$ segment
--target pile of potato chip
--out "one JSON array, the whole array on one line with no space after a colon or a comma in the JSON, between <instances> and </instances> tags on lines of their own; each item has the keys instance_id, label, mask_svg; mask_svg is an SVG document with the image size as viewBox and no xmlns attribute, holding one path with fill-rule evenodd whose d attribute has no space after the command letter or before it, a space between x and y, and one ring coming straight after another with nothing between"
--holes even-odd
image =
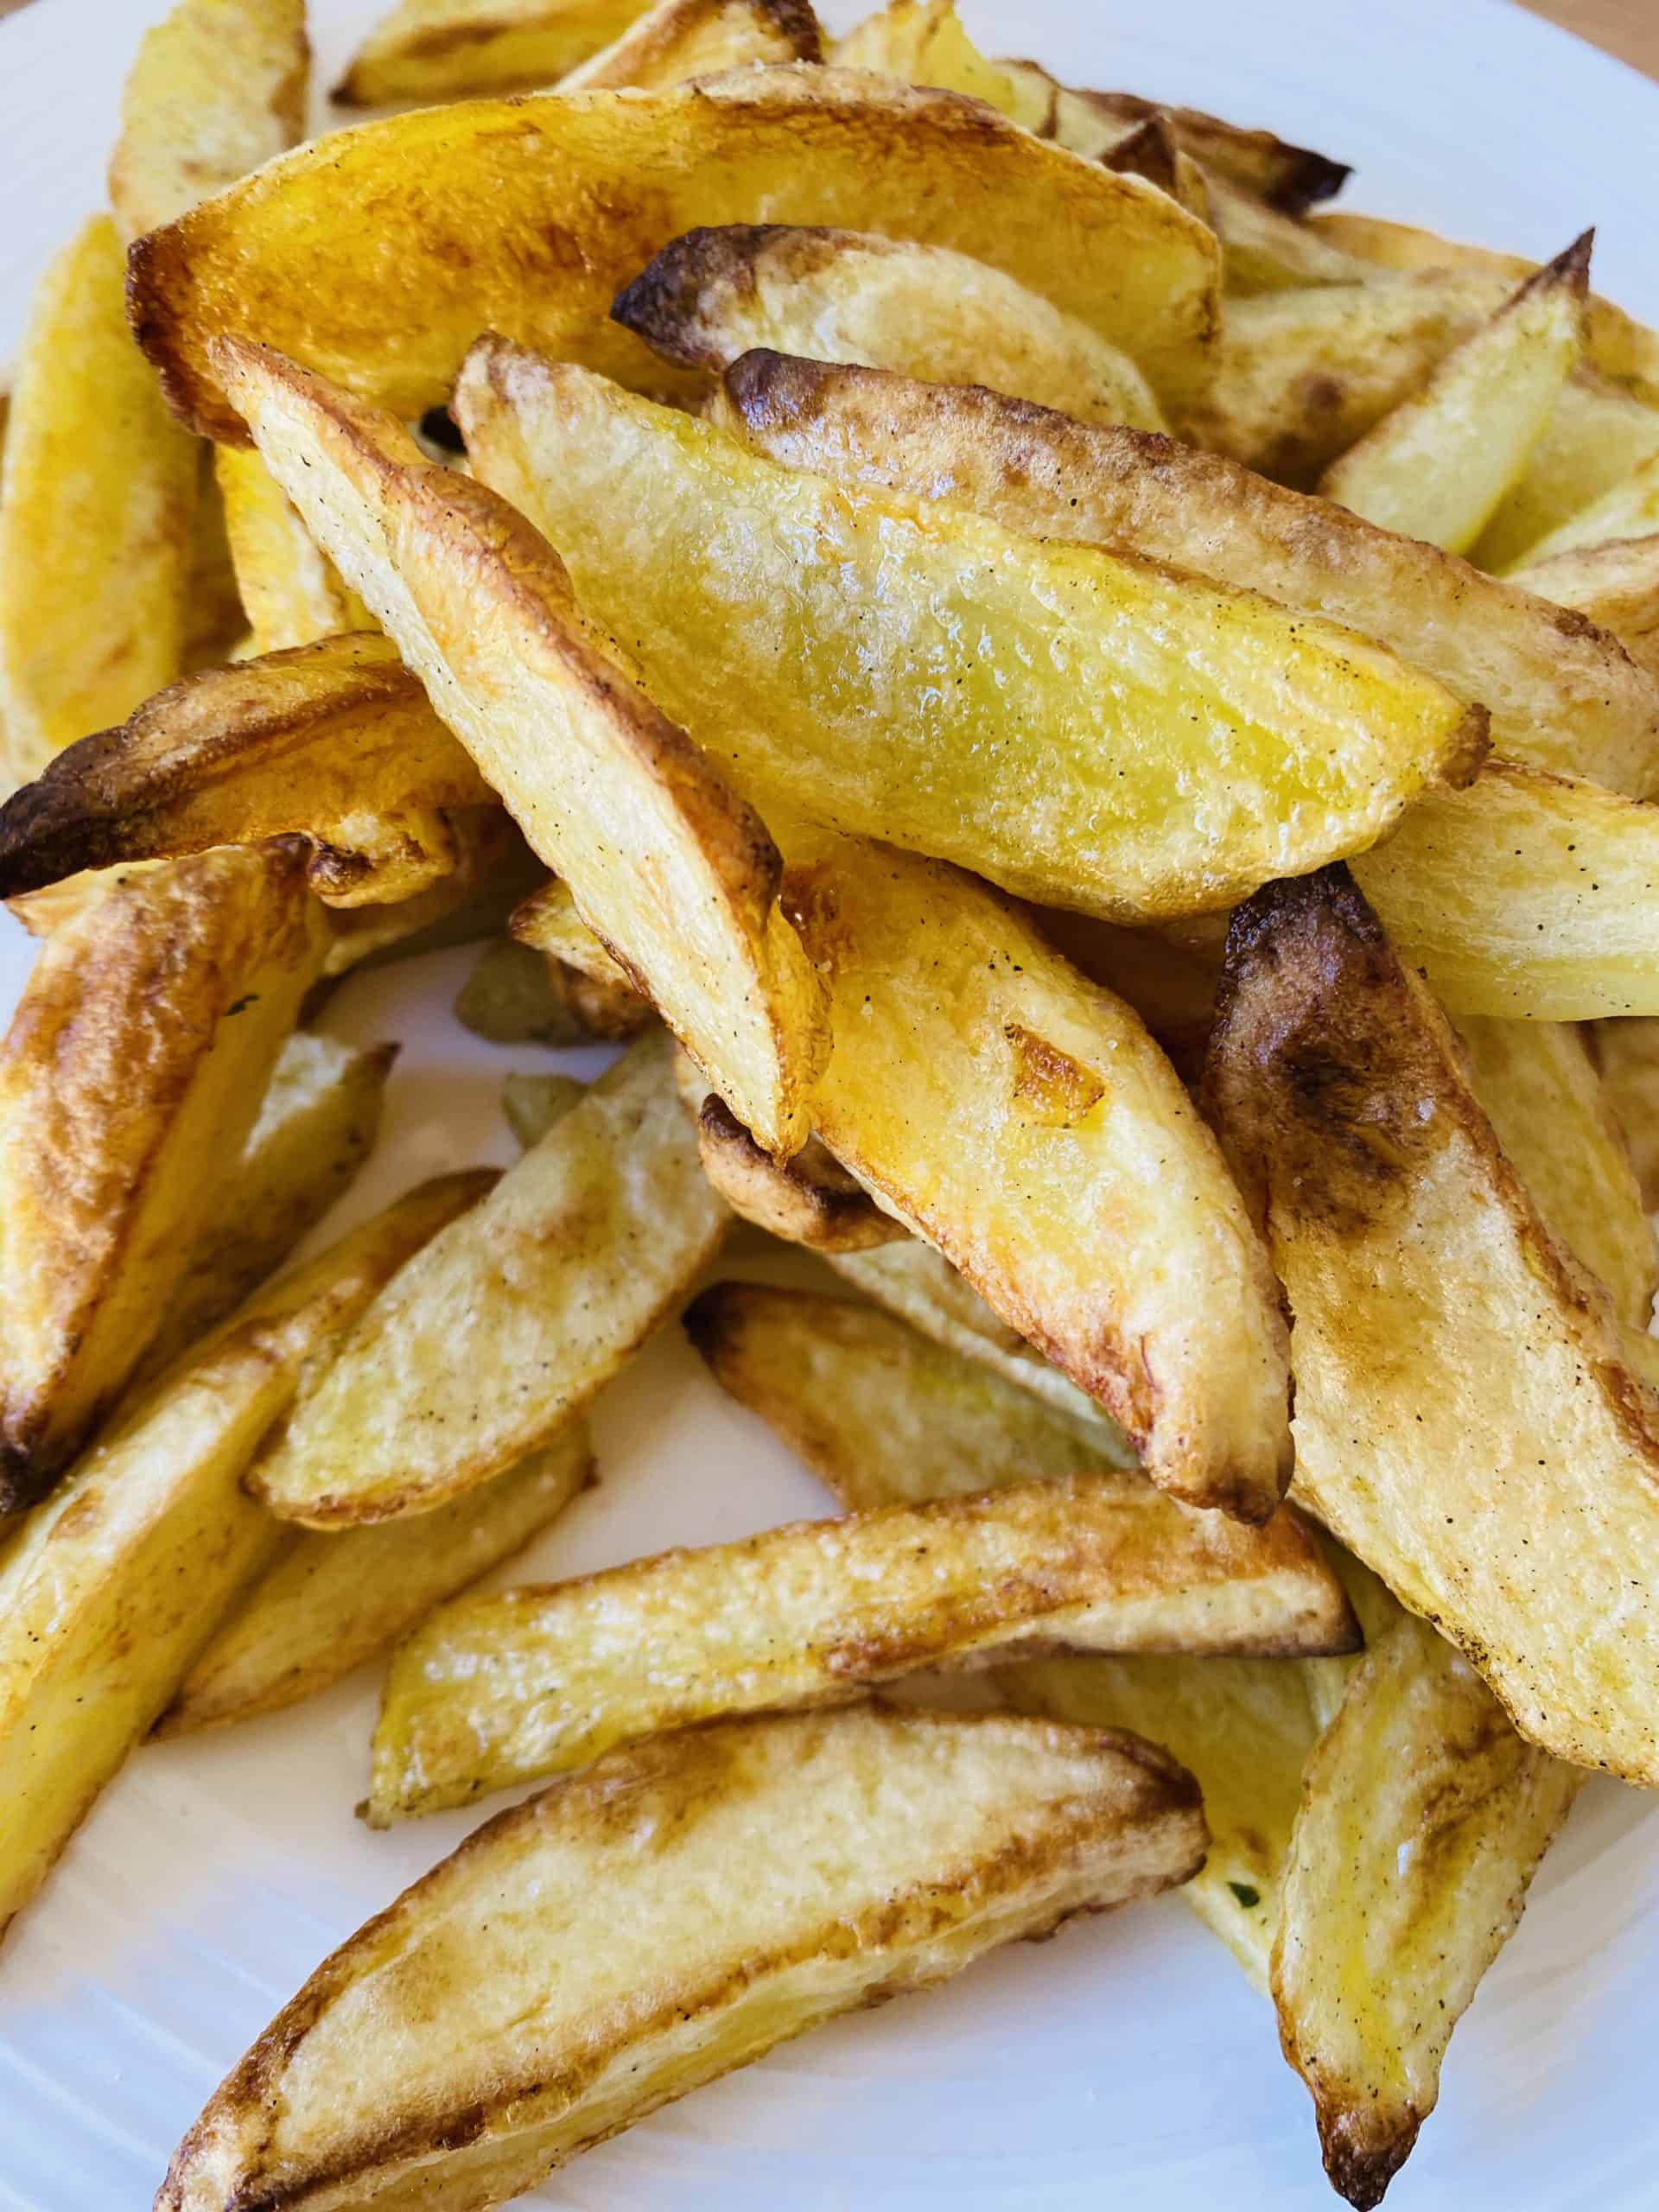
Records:
<instances>
[{"instance_id":1,"label":"pile of potato chip","mask_svg":"<svg viewBox=\"0 0 1659 2212\"><path fill-rule=\"evenodd\" d=\"M139 50L101 214L48 270L17 365L0 480L0 893L41 941L0 1069L0 1926L28 1903L97 1794L144 1740L289 1706L389 1653L364 1815L376 1827L539 1781L324 1963L208 2102L156 2199L168 2212L497 2205L659 2105L836 2013L942 1979L995 1944L1175 1885L1273 2001L1338 2190L1376 2205L1434 2104L1443 2051L1588 1769L1659 1787L1659 339L1591 291L1588 232L1544 268L1319 206L1347 171L1271 135L982 55L946 0L899 0L832 45L799 0L400 0L334 94L385 116L308 142L303 0L182 0ZM676 1315L715 1380L823 1478L839 1515L542 1586L467 1595L593 1479L587 1407ZM354 1053L307 1025L350 969L481 939L458 1017L498 1041L624 1046L602 1077L512 1077L517 1166L442 1177L284 1272L372 1147L396 1047ZM709 1274L738 1218L827 1262L816 1288ZM982 1697L929 1705L926 1678L969 1669Z\"/></svg>"}]
</instances>

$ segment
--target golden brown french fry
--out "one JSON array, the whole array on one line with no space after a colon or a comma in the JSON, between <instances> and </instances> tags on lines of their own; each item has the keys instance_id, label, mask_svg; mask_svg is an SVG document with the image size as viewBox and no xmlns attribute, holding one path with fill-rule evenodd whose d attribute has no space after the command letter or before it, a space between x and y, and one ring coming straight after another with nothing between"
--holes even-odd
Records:
<instances>
[{"instance_id":1,"label":"golden brown french fry","mask_svg":"<svg viewBox=\"0 0 1659 2212\"><path fill-rule=\"evenodd\" d=\"M1522 566L1534 570L1568 553L1621 541L1642 538L1659 531L1659 454L1656 454L1595 501L1573 514L1556 530L1529 548Z\"/></svg>"},{"instance_id":2,"label":"golden brown french fry","mask_svg":"<svg viewBox=\"0 0 1659 2212\"><path fill-rule=\"evenodd\" d=\"M1038 543L962 511L945 516L899 495L832 486L760 459L721 431L573 367L486 339L470 355L454 403L478 473L561 545L578 599L595 620L637 647L652 691L779 817L794 810L968 866L1020 894L1131 922L1228 905L1244 884L1369 845L1429 785L1467 779L1484 747L1484 715L1355 633L1097 545ZM631 528L613 523L621 484Z\"/></svg>"},{"instance_id":3,"label":"golden brown french fry","mask_svg":"<svg viewBox=\"0 0 1659 2212\"><path fill-rule=\"evenodd\" d=\"M705 1097L696 1115L699 1154L705 1175L736 1214L781 1240L829 1253L866 1250L906 1236L905 1228L880 1209L869 1194L816 1138L787 1161L779 1163L760 1147L717 1096Z\"/></svg>"},{"instance_id":4,"label":"golden brown french fry","mask_svg":"<svg viewBox=\"0 0 1659 2212\"><path fill-rule=\"evenodd\" d=\"M595 1478L587 1426L579 1417L526 1460L445 1506L402 1522L341 1532L283 1534L282 1552L204 1648L157 1725L158 1734L173 1735L225 1725L284 1707L318 1694L416 1625L429 1611L520 1549Z\"/></svg>"},{"instance_id":5,"label":"golden brown french fry","mask_svg":"<svg viewBox=\"0 0 1659 2212\"><path fill-rule=\"evenodd\" d=\"M391 1044L357 1052L327 1036L299 1031L283 1045L249 1137L217 1192L162 1326L135 1372L140 1384L155 1377L219 1324L277 1268L351 1184L376 1141L386 1084L398 1049Z\"/></svg>"},{"instance_id":6,"label":"golden brown french fry","mask_svg":"<svg viewBox=\"0 0 1659 2212\"><path fill-rule=\"evenodd\" d=\"M474 1033L496 1043L535 1041L553 1046L569 1046L595 1039L620 1039L636 1034L652 1017L651 1005L625 983L614 986L595 982L581 970L555 961L510 938L496 938L486 944L454 1004L457 1019Z\"/></svg>"},{"instance_id":7,"label":"golden brown french fry","mask_svg":"<svg viewBox=\"0 0 1659 2212\"><path fill-rule=\"evenodd\" d=\"M1648 1599L1659 1547L1659 1400L1627 1362L1612 1304L1549 1234L1471 1092L1452 1033L1417 975L1397 957L1345 871L1338 868L1261 893L1234 918L1226 983L1206 1080L1209 1108L1265 1232L1294 1316L1296 1494L1411 1607L1440 1628L1479 1669L1523 1734L1562 1758L1658 1784L1659 1628ZM1535 1542L1541 1528L1571 1526L1570 1548Z\"/></svg>"},{"instance_id":8,"label":"golden brown french fry","mask_svg":"<svg viewBox=\"0 0 1659 2212\"><path fill-rule=\"evenodd\" d=\"M1543 1020L1486 1020L1465 1016L1455 1022L1473 1093L1550 1232L1604 1285L1622 1322L1645 1330L1659 1285L1659 1251L1623 1135L1618 1127L1582 1033L1573 1026Z\"/></svg>"},{"instance_id":9,"label":"golden brown french fry","mask_svg":"<svg viewBox=\"0 0 1659 2212\"><path fill-rule=\"evenodd\" d=\"M616 1371L685 1292L717 1244L730 1217L699 1168L695 1135L673 1090L668 1040L658 1031L638 1042L504 1179L491 1199L405 1269L347 1337L336 1360L306 1389L284 1430L250 1473L250 1485L278 1516L322 1529L422 1512L499 1473L540 1446Z\"/></svg>"},{"instance_id":10,"label":"golden brown french fry","mask_svg":"<svg viewBox=\"0 0 1659 2212\"><path fill-rule=\"evenodd\" d=\"M531 946L567 968L575 969L598 984L626 988L628 981L626 972L580 916L569 886L555 878L541 886L513 912L510 929L516 941Z\"/></svg>"},{"instance_id":11,"label":"golden brown french fry","mask_svg":"<svg viewBox=\"0 0 1659 2212\"><path fill-rule=\"evenodd\" d=\"M166 223L296 143L303 134L309 57L303 0L180 0L168 15L145 34L124 87L120 131L108 170L111 204L127 241Z\"/></svg>"},{"instance_id":12,"label":"golden brown french fry","mask_svg":"<svg viewBox=\"0 0 1659 2212\"><path fill-rule=\"evenodd\" d=\"M347 390L410 417L447 398L466 350L484 328L661 389L666 372L607 315L613 295L668 239L697 226L753 219L849 226L950 246L1005 270L1131 353L1162 396L1185 397L1206 378L1220 259L1213 234L1155 188L1069 155L941 93L911 90L861 74L792 65L654 92L556 93L512 106L486 101L410 113L293 152L134 246L133 321L175 406L200 430L245 443L245 429L209 353L214 338L255 339L315 365Z\"/></svg>"},{"instance_id":13,"label":"golden brown french fry","mask_svg":"<svg viewBox=\"0 0 1659 2212\"><path fill-rule=\"evenodd\" d=\"M830 987L834 1046L814 1097L814 1126L836 1156L959 1268L1001 1315L1112 1414L1155 1482L1183 1499L1262 1521L1273 1512L1289 1471L1285 1335L1278 1290L1211 1138L1175 1075L1130 1009L1071 969L1003 899L956 870L828 836L791 847L789 895L805 942Z\"/></svg>"},{"instance_id":14,"label":"golden brown french fry","mask_svg":"<svg viewBox=\"0 0 1659 2212\"><path fill-rule=\"evenodd\" d=\"M1459 697L1489 708L1498 751L1641 793L1659 785L1659 686L1582 621L1482 575L1464 562L1384 531L1338 508L1272 485L1222 458L1120 429L1091 428L982 391L936 388L865 368L838 367L757 353L727 372L720 419L773 461L828 476L839 486L906 491L966 505L1030 536L1110 543L1351 626L1433 674Z\"/></svg>"},{"instance_id":15,"label":"golden brown french fry","mask_svg":"<svg viewBox=\"0 0 1659 2212\"><path fill-rule=\"evenodd\" d=\"M1474 545L1511 485L1519 479L1583 347L1583 314L1593 233L1586 232L1565 252L1530 277L1495 315L1440 360L1426 380L1326 469L1319 493L1382 526L1461 554Z\"/></svg>"},{"instance_id":16,"label":"golden brown french fry","mask_svg":"<svg viewBox=\"0 0 1659 2212\"><path fill-rule=\"evenodd\" d=\"M588 1087L578 1079L562 1073L531 1074L511 1074L504 1080L502 1097L504 1115L522 1148L528 1150L560 1119L577 1105Z\"/></svg>"},{"instance_id":17,"label":"golden brown french fry","mask_svg":"<svg viewBox=\"0 0 1659 2212\"><path fill-rule=\"evenodd\" d=\"M1583 1775L1522 1740L1475 1670L1424 1623L1405 1614L1365 1656L1338 1716L1312 1753L1285 1870L1272 1974L1284 2050L1312 2090L1327 2172L1335 2189L1357 2209L1377 2205L1437 2101L1440 2064L1450 2037L1484 1972L1517 1925L1532 1874L1569 1809Z\"/></svg>"},{"instance_id":18,"label":"golden brown french fry","mask_svg":"<svg viewBox=\"0 0 1659 2212\"><path fill-rule=\"evenodd\" d=\"M217 2212L235 2195L251 2208L283 2191L291 2212L419 2197L428 2212L470 2212L530 2187L576 2151L825 2018L943 1979L1000 1941L1051 1931L1064 1918L1183 1881L1201 1860L1206 1837L1196 1787L1175 1762L1131 1737L997 1716L855 1708L722 1725L626 1750L492 1821L326 1962L219 2089L172 2159L159 2212Z\"/></svg>"},{"instance_id":19,"label":"golden brown french fry","mask_svg":"<svg viewBox=\"0 0 1659 2212\"><path fill-rule=\"evenodd\" d=\"M879 1248L824 1255L837 1272L872 1300L932 1340L982 1365L1041 1402L1046 1411L1110 1465L1124 1468L1135 1464L1135 1454L1115 1421L1021 1335L1002 1320L941 1254L919 1238L907 1236Z\"/></svg>"},{"instance_id":20,"label":"golden brown french fry","mask_svg":"<svg viewBox=\"0 0 1659 2212\"><path fill-rule=\"evenodd\" d=\"M1535 563L1529 559L1509 578L1513 584L1584 615L1599 626L1619 637L1629 652L1659 630L1659 531L1645 536L1580 547Z\"/></svg>"},{"instance_id":21,"label":"golden brown french fry","mask_svg":"<svg viewBox=\"0 0 1659 2212\"><path fill-rule=\"evenodd\" d=\"M1124 423L1154 431L1166 425L1147 383L1125 353L1004 272L945 249L851 231L768 225L702 228L671 241L618 296L612 315L665 359L682 367L718 371L757 345L826 359L866 363L947 384L980 384L1049 405L1084 421Z\"/></svg>"},{"instance_id":22,"label":"golden brown french fry","mask_svg":"<svg viewBox=\"0 0 1659 2212\"><path fill-rule=\"evenodd\" d=\"M809 0L659 0L601 49L592 54L561 79L561 91L629 87L658 88L741 67L769 67L791 62L816 63L823 59L822 33Z\"/></svg>"},{"instance_id":23,"label":"golden brown french fry","mask_svg":"<svg viewBox=\"0 0 1659 2212\"><path fill-rule=\"evenodd\" d=\"M439 719L390 641L372 632L345 636L189 676L145 702L123 726L79 740L0 809L0 897L31 891L79 871L300 834L311 847L306 875L313 891L334 905L383 904L410 897L454 871L460 861L447 811L492 804L494 795L467 752Z\"/></svg>"},{"instance_id":24,"label":"golden brown french fry","mask_svg":"<svg viewBox=\"0 0 1659 2212\"><path fill-rule=\"evenodd\" d=\"M124 256L111 220L94 216L48 267L35 293L16 368L0 495L0 719L10 781L34 775L67 743L114 723L181 672L198 480L198 448L170 419L149 365L134 346L123 313Z\"/></svg>"},{"instance_id":25,"label":"golden brown french fry","mask_svg":"<svg viewBox=\"0 0 1659 2212\"><path fill-rule=\"evenodd\" d=\"M1649 407L1590 371L1581 368L1565 384L1522 478L1509 492L1470 556L1480 568L1496 573L1516 569L1535 544L1659 451L1659 408Z\"/></svg>"},{"instance_id":26,"label":"golden brown french fry","mask_svg":"<svg viewBox=\"0 0 1659 2212\"><path fill-rule=\"evenodd\" d=\"M740 1542L672 1552L573 1581L454 1601L436 1610L394 1655L376 1728L365 1816L373 1827L475 1801L490 1791L588 1764L620 1744L738 1714L842 1702L867 1687L923 1669L982 1667L1001 1657L1052 1649L1292 1654L1350 1648L1357 1633L1345 1597L1293 1516L1259 1531L1178 1505L1137 1476L1094 1473L1005 1483L988 1493L866 1509L839 1519L792 1523Z\"/></svg>"},{"instance_id":27,"label":"golden brown french fry","mask_svg":"<svg viewBox=\"0 0 1659 2212\"><path fill-rule=\"evenodd\" d=\"M325 1347L420 1244L489 1185L490 1176L450 1176L413 1192L306 1268L284 1277L131 1408L81 1463L57 1497L34 1516L0 1571L0 1774L8 1815L0 1840L0 1932L34 1892L98 1794L166 1705L225 1609L281 1539L280 1530L243 1491L239 1479L261 1439L292 1395L305 1363Z\"/></svg>"},{"instance_id":28,"label":"golden brown french fry","mask_svg":"<svg viewBox=\"0 0 1659 2212\"><path fill-rule=\"evenodd\" d=\"M541 858L569 883L583 914L721 1093L763 1143L785 1154L805 1140L807 1090L824 1047L820 989L777 902L781 861L758 816L729 791L708 759L636 683L576 603L561 560L519 514L473 479L425 461L403 429L261 348L226 348L226 375L257 432L263 454L352 582L371 603Z\"/></svg>"},{"instance_id":29,"label":"golden brown french fry","mask_svg":"<svg viewBox=\"0 0 1659 2212\"><path fill-rule=\"evenodd\" d=\"M216 473L240 598L251 626L257 651L263 654L305 645L333 636L371 629L374 620L313 540L286 495L276 483L257 452L221 446L215 448Z\"/></svg>"},{"instance_id":30,"label":"golden brown french fry","mask_svg":"<svg viewBox=\"0 0 1659 2212\"><path fill-rule=\"evenodd\" d=\"M327 941L320 911L304 887L302 849L281 844L214 852L105 885L44 942L0 1050L0 1510L42 1496L123 1385L162 1322L217 1193L215 1175L238 1155L303 995L319 972Z\"/></svg>"},{"instance_id":31,"label":"golden brown french fry","mask_svg":"<svg viewBox=\"0 0 1659 2212\"><path fill-rule=\"evenodd\" d=\"M1631 1019L1594 1023L1586 1033L1592 1054L1599 1071L1606 1101L1626 1143L1645 1207L1650 1211L1659 1208L1659 1020Z\"/></svg>"}]
</instances>

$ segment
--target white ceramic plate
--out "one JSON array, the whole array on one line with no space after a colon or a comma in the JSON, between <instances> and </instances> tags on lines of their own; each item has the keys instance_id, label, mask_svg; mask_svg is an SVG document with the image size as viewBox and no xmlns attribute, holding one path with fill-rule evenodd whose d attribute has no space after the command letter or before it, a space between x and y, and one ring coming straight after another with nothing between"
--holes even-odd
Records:
<instances>
[{"instance_id":1,"label":"white ceramic plate","mask_svg":"<svg viewBox=\"0 0 1659 2212\"><path fill-rule=\"evenodd\" d=\"M1334 2204L1321 2176L1306 2095L1279 2057L1272 2018L1217 1944L1170 1900L1001 1955L943 1992L837 2025L674 2107L557 2176L529 2202L606 2212L1323 2212ZM470 1819L450 1815L372 1837L354 1821L378 1682L371 1668L320 1701L203 1742L145 1750L106 1795L0 1955L0 2205L8 2212L133 2212L148 2203L172 2146L226 2069L327 1950L461 1838ZM1269 126L1356 164L1353 205L1543 257L1596 221L1599 283L1639 315L1659 321L1651 181L1659 88L1497 0L966 0L969 23L991 52L1031 53L1078 81L1122 86ZM1649 2056L1659 2031L1659 1830L1637 1794L1592 1786L1540 1878L1523 1929L1494 1969L1451 2050L1441 2107L1389 2201L1401 2210L1503 2204L1516 2212L1634 2212L1654 2203L1659 2138ZM526 1556L537 1574L577 1573L677 1541L718 1541L815 1509L817 1485L755 1424L727 1405L671 1330L599 1408L602 1483ZM0 30L0 359L16 343L31 279L52 248L99 199L121 79L140 29L166 0L38 0ZM512 1152L496 1106L500 1075L551 1056L479 1046L447 1017L469 956L461 952L359 977L335 998L326 1027L352 1039L402 1039L383 1145L330 1232L423 1173ZM373 0L312 0L322 82L378 10ZM26 940L0 921L0 988L8 1004L27 965Z\"/></svg>"}]
</instances>

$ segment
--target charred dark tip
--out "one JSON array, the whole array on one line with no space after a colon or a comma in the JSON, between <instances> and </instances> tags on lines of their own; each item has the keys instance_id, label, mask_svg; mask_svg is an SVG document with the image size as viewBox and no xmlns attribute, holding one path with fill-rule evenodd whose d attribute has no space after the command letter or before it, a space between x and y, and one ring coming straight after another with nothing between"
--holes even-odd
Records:
<instances>
[{"instance_id":1,"label":"charred dark tip","mask_svg":"<svg viewBox=\"0 0 1659 2212\"><path fill-rule=\"evenodd\" d=\"M717 285L752 289L753 261L782 227L775 225L734 225L696 227L668 243L613 302L610 318L643 340L663 359L680 366L719 371L724 359L702 327L702 304L707 291Z\"/></svg>"},{"instance_id":2,"label":"charred dark tip","mask_svg":"<svg viewBox=\"0 0 1659 2212\"><path fill-rule=\"evenodd\" d=\"M753 1287L730 1279L709 1285L689 1303L681 1314L681 1325L690 1343L711 1370L715 1370L721 1356L733 1344L741 1328L746 1297Z\"/></svg>"}]
</instances>

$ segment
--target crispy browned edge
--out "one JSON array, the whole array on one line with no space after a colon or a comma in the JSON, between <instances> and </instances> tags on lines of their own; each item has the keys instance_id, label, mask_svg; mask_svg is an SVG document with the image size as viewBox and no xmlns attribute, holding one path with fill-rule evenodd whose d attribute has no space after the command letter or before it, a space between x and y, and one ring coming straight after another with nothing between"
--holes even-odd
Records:
<instances>
[{"instance_id":1,"label":"crispy browned edge","mask_svg":"<svg viewBox=\"0 0 1659 2212\"><path fill-rule=\"evenodd\" d=\"M140 705L124 724L86 736L62 750L34 781L21 787L0 808L0 899L35 891L83 869L97 869L151 855L145 825L151 812L194 791L209 774L230 770L249 749L279 748L285 736L302 741L321 718L315 704L246 712L189 751L157 760L150 753L158 735L164 748L169 712L219 670L185 677ZM425 701L417 679L392 655L342 673L321 714L327 718ZM365 873L360 859L315 847L330 888ZM250 670L303 664L316 658L315 645L302 645L242 664Z\"/></svg>"},{"instance_id":2,"label":"crispy browned edge","mask_svg":"<svg viewBox=\"0 0 1659 2212\"><path fill-rule=\"evenodd\" d=\"M826 226L734 225L696 226L666 244L613 301L611 319L637 334L664 359L686 367L721 371L727 357L702 336L702 305L704 294L715 285L747 297L754 293L756 261L773 240L799 241L804 251L816 245L826 260L833 257L836 232Z\"/></svg>"},{"instance_id":3,"label":"crispy browned edge","mask_svg":"<svg viewBox=\"0 0 1659 2212\"><path fill-rule=\"evenodd\" d=\"M709 1094L696 1113L699 1156L709 1180L740 1216L782 1239L823 1251L846 1252L867 1249L901 1239L907 1233L900 1224L882 1211L866 1191L817 1139L785 1163L766 1152L717 1095Z\"/></svg>"},{"instance_id":4,"label":"crispy browned edge","mask_svg":"<svg viewBox=\"0 0 1659 2212\"><path fill-rule=\"evenodd\" d=\"M1179 145L1173 119L1163 111L1154 111L1103 157L1105 165L1120 172L1140 175L1172 196L1180 198Z\"/></svg>"},{"instance_id":5,"label":"crispy browned edge","mask_svg":"<svg viewBox=\"0 0 1659 2212\"><path fill-rule=\"evenodd\" d=\"M231 2072L175 2152L156 2200L156 2212L178 2212L197 2147L208 2148L214 2107L271 2109L284 2071L332 1999L350 1983L356 1961L422 1894L443 1885L456 1863L486 1853L513 1827L531 1824L548 1799L569 1792L586 1796L596 1821L633 1819L639 1790L700 1770L698 1796L715 1796L725 1783L727 1732L790 1727L798 1715L763 1716L674 1733L621 1749L485 1822L453 1853L329 1955ZM302 2193L349 2179L384 2162L461 2149L488 2133L493 2108L484 2103L454 2114L385 2126L345 2164L309 2171L297 2181L239 2186L233 2212L281 2212ZM787 1948L746 1959L740 1969L698 1990L667 1998L653 2018L632 2029L632 2040L643 2043L689 2017L713 2012L749 1983L816 1955L830 1941L843 1950L849 1933L844 1920L816 1928ZM1199 1785L1166 1751L1127 1732L1045 1722L1042 1727L1112 1751L1142 1770L1147 1801L1135 1809L1142 1821L1185 1812L1204 1818ZM515 2084L508 2105L557 2086L574 2105L601 2071L610 2053L600 2048L528 2087ZM931 1886L890 1897L880 1916L894 1922L904 1907L930 1902L938 1928L960 1923L960 1892L943 1900ZM1007 1713L927 1713L907 1708L905 1718L957 1730L1008 1724ZM1030 1843L1010 1842L995 1866L1028 1881L1037 1872L1040 1855ZM594 2145L644 2115L634 2113L574 2146L566 2158ZM1190 1863L1173 1880L1189 1880L1203 1864L1207 1834ZM881 1985L867 1993L862 2005L874 2006L893 1993ZM1062 1909L1044 1935L1077 1914L1101 1908Z\"/></svg>"}]
</instances>

